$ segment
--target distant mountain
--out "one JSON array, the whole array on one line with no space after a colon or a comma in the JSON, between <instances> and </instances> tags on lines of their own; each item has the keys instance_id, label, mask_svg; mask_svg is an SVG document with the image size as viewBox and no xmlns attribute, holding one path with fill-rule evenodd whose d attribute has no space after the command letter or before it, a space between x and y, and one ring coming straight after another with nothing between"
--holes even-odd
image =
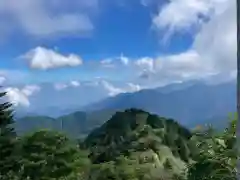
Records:
<instances>
[{"instance_id":1,"label":"distant mountain","mask_svg":"<svg viewBox=\"0 0 240 180\"><path fill-rule=\"evenodd\" d=\"M206 120L212 120L218 117L224 118L230 113L236 111L236 82L231 82L215 85L209 85L202 83L196 83L191 82L191 83L176 84L163 87L164 88L148 89L142 90L138 92L132 93L128 93L120 94L114 97L107 98L103 100L85 107L83 110L88 111L107 109L112 110L122 110L130 108L137 108L145 110L152 113L155 113L161 116L177 119L180 123L189 126L194 126L203 123L210 123L217 124L220 122L206 122Z\"/></svg>"},{"instance_id":2,"label":"distant mountain","mask_svg":"<svg viewBox=\"0 0 240 180\"><path fill-rule=\"evenodd\" d=\"M191 139L192 135L190 131L177 123L176 121L160 117L138 109L129 109L123 112L117 112L110 120L106 122L100 127L92 131L87 137L84 142L84 144L90 151L90 158L94 164L104 163L108 164L108 162L120 162L127 159L132 160L132 163L136 163L136 166L144 166L151 173L167 171L170 169L173 174L180 174L189 162L191 162L193 156L196 151L192 145Z\"/></svg>"},{"instance_id":3,"label":"distant mountain","mask_svg":"<svg viewBox=\"0 0 240 180\"><path fill-rule=\"evenodd\" d=\"M175 91L183 90L197 84L202 84L205 82L198 80L190 80L190 81L175 83L170 84L162 87L155 88L154 90L155 90L162 93L169 93Z\"/></svg>"},{"instance_id":4,"label":"distant mountain","mask_svg":"<svg viewBox=\"0 0 240 180\"><path fill-rule=\"evenodd\" d=\"M30 116L22 117L18 119L16 119L15 124L15 126L17 133L21 135L27 133L37 130L42 129L51 129L60 131L65 133L71 137L76 138L87 135L90 131L97 127L101 125L111 117L115 112L116 111L106 111L102 110L104 111L84 112L79 111L66 115L62 116L58 118L54 118L46 116Z\"/></svg>"}]
</instances>

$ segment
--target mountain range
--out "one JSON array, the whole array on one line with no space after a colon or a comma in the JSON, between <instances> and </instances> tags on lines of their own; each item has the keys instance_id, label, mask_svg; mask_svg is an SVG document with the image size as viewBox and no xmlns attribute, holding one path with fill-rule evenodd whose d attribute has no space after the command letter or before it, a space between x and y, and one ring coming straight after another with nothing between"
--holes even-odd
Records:
<instances>
[{"instance_id":1,"label":"mountain range","mask_svg":"<svg viewBox=\"0 0 240 180\"><path fill-rule=\"evenodd\" d=\"M197 122L201 123L208 120L220 118L219 120L227 118L228 114L236 111L236 86L235 82L230 82L214 85L209 85L201 83L173 84L162 88L150 89L143 90L133 93L126 93L113 97L111 97L90 105L82 109L85 111L89 111L105 109L112 109L120 110L134 107L145 110L149 112L157 114L162 116L176 119L183 124L188 126Z\"/></svg>"},{"instance_id":2,"label":"mountain range","mask_svg":"<svg viewBox=\"0 0 240 180\"><path fill-rule=\"evenodd\" d=\"M236 111L236 82L231 82L214 85L211 85L200 82L194 82L173 84L163 87L152 89L146 89L131 93L124 93L104 99L86 106L77 108L65 107L62 105L60 116L56 117L51 116L55 111L57 113L60 108L51 108L47 110L53 112L44 114L40 111L19 116L16 119L16 129L20 134L42 128L51 128L63 131L74 137L88 134L91 130L107 121L117 111L122 111L131 108L138 108L164 117L176 119L180 123L190 128L208 123L221 128L225 126L227 122L228 114Z\"/></svg>"}]
</instances>

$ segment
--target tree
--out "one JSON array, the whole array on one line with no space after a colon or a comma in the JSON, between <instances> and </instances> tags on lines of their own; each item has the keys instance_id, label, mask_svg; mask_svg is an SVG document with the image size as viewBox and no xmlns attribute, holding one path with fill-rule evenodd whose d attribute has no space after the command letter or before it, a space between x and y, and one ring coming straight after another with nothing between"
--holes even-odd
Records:
<instances>
[{"instance_id":1,"label":"tree","mask_svg":"<svg viewBox=\"0 0 240 180\"><path fill-rule=\"evenodd\" d=\"M11 109L10 111L12 104L8 103L9 102L5 102L1 104L0 105L0 179L6 177L12 171L16 170L17 166L17 162L16 157L14 152L16 143L16 134L13 127L12 126L14 122L13 119L13 114ZM4 101L4 98L6 94L6 92L1 92L0 95L0 99Z\"/></svg>"},{"instance_id":2,"label":"tree","mask_svg":"<svg viewBox=\"0 0 240 180\"><path fill-rule=\"evenodd\" d=\"M202 180L206 179L211 180L236 180L237 171L236 168L236 164L238 156L238 152L233 143L236 141L236 119L231 121L228 128L226 128L224 132L220 134L217 133L212 130L207 130L198 137L197 147L198 146L200 150L199 154L195 158L195 163L189 166L188 173L188 179Z\"/></svg>"},{"instance_id":3,"label":"tree","mask_svg":"<svg viewBox=\"0 0 240 180\"><path fill-rule=\"evenodd\" d=\"M68 138L64 135L60 133L54 131L44 130L40 130L24 137L21 140L21 152L22 160L21 158L22 170L20 176L24 179L30 178L32 180L43 180L67 178L70 179L71 176L77 176L83 178L89 166L89 162L86 154L81 153L76 145L72 144Z\"/></svg>"}]
</instances>

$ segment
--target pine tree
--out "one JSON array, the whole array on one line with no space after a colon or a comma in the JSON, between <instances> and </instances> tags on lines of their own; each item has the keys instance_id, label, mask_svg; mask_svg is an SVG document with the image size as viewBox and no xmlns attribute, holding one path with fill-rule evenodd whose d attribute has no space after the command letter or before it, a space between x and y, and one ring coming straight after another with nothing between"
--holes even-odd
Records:
<instances>
[{"instance_id":1,"label":"pine tree","mask_svg":"<svg viewBox=\"0 0 240 180\"><path fill-rule=\"evenodd\" d=\"M13 114L11 109L10 111L12 104L11 104L7 102L2 102L0 105L0 176L3 180L3 177L10 173L15 169L16 165L16 159L14 162L15 157L14 156L14 151L16 139L16 134L12 125L13 125ZM0 100L3 101L6 94L6 92L1 92L0 95Z\"/></svg>"},{"instance_id":2,"label":"pine tree","mask_svg":"<svg viewBox=\"0 0 240 180\"><path fill-rule=\"evenodd\" d=\"M21 140L21 146L20 151L21 155L21 159L20 161L23 168L22 169L20 177L24 179L30 178L32 180L42 180L59 179L71 176L78 175L79 178L84 177L88 167L89 162L86 154L79 150L77 146L67 138L64 134L53 131L47 130L40 130L25 136Z\"/></svg>"}]
</instances>

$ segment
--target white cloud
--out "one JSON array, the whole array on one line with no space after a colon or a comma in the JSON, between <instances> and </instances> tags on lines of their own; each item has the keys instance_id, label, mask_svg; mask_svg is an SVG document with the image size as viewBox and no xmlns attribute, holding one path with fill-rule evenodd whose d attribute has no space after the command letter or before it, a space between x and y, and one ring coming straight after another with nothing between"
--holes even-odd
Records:
<instances>
[{"instance_id":1,"label":"white cloud","mask_svg":"<svg viewBox=\"0 0 240 180\"><path fill-rule=\"evenodd\" d=\"M231 1L227 0L170 0L165 6L161 7L158 14L153 18L153 25L158 29L166 29L167 31L166 38L171 35L175 32L187 31L191 29L193 27L198 27L202 25L204 23L204 19L209 18L214 14L216 14L220 13L225 10L225 3Z\"/></svg>"},{"instance_id":2,"label":"white cloud","mask_svg":"<svg viewBox=\"0 0 240 180\"><path fill-rule=\"evenodd\" d=\"M20 89L16 88L6 88L8 99L9 97L9 100L13 105L18 106L20 105L25 106L30 106L30 103L28 97L23 93L22 92Z\"/></svg>"},{"instance_id":3,"label":"white cloud","mask_svg":"<svg viewBox=\"0 0 240 180\"><path fill-rule=\"evenodd\" d=\"M237 20L236 5L236 1L228 1L225 5L225 11L216 15L212 17L210 21L202 26L202 29L196 37L194 42L193 47L201 57L201 63L205 64L214 68L221 72L231 71L236 70L237 64L237 23L236 25Z\"/></svg>"},{"instance_id":4,"label":"white cloud","mask_svg":"<svg viewBox=\"0 0 240 180\"><path fill-rule=\"evenodd\" d=\"M105 89L108 91L108 95L111 96L115 96L122 93L133 92L134 92L138 91L142 89L140 86L140 85L135 84L131 83L127 83L127 87L123 87L123 88L116 87L112 84L106 81L107 80L103 80L102 79L101 84L104 88Z\"/></svg>"},{"instance_id":5,"label":"white cloud","mask_svg":"<svg viewBox=\"0 0 240 180\"><path fill-rule=\"evenodd\" d=\"M36 47L36 48L30 51L23 56L23 58L27 60L31 68L44 70L53 68L57 68L67 66L72 66L70 67L77 66L78 66L82 64L82 59L76 55L72 54L65 56L54 51L43 47Z\"/></svg>"},{"instance_id":6,"label":"white cloud","mask_svg":"<svg viewBox=\"0 0 240 180\"><path fill-rule=\"evenodd\" d=\"M36 93L40 91L40 87L35 85L28 85L21 89L12 87L5 88L5 91L8 93L6 94L10 102L15 106L20 106L29 107L30 105L29 97Z\"/></svg>"},{"instance_id":7,"label":"white cloud","mask_svg":"<svg viewBox=\"0 0 240 180\"><path fill-rule=\"evenodd\" d=\"M76 87L80 86L80 82L76 81L71 81L70 84L71 86Z\"/></svg>"},{"instance_id":8,"label":"white cloud","mask_svg":"<svg viewBox=\"0 0 240 180\"><path fill-rule=\"evenodd\" d=\"M57 90L62 90L68 87L68 85L63 83L56 83L55 85L54 83L54 88Z\"/></svg>"},{"instance_id":9,"label":"white cloud","mask_svg":"<svg viewBox=\"0 0 240 180\"><path fill-rule=\"evenodd\" d=\"M129 89L130 87L129 92L136 92L141 90L142 88L140 85L131 83L128 83Z\"/></svg>"},{"instance_id":10,"label":"white cloud","mask_svg":"<svg viewBox=\"0 0 240 180\"><path fill-rule=\"evenodd\" d=\"M155 71L160 75L163 77L170 78L178 78L175 80L185 80L197 78L201 78L207 76L217 73L214 68L213 66L208 66L208 64L204 64L202 61L201 56L199 56L199 54L194 51L188 51L180 54L163 57L158 57L160 58L156 59L155 66Z\"/></svg>"},{"instance_id":11,"label":"white cloud","mask_svg":"<svg viewBox=\"0 0 240 180\"><path fill-rule=\"evenodd\" d=\"M54 84L54 88L57 90L63 90L70 87L79 87L80 86L80 82L75 80L73 80L68 83L56 83Z\"/></svg>"},{"instance_id":12,"label":"white cloud","mask_svg":"<svg viewBox=\"0 0 240 180\"><path fill-rule=\"evenodd\" d=\"M161 22L162 23L166 22L171 23L168 25L176 26L187 29L187 25L200 22L195 19L199 17L194 13L205 12L204 9L209 12L211 8L215 10L212 14L208 22L201 22L201 28L194 39L193 46L188 50L179 54L162 56L154 59L150 57L143 59L137 60L136 63L141 68L140 77L148 81L157 81L162 83L202 78L211 77L209 76L220 77L216 74L222 74L232 76L237 74L235 73L237 64L237 38L236 15L236 1L229 1L223 0L219 1L195 0L190 1L186 0L172 0L168 5L164 7L162 11L166 11L169 12L168 20ZM178 10L182 8L189 8L199 3L203 3L203 4L188 11L183 12ZM174 12L178 14L180 19L174 20L175 14L170 15L170 14ZM165 9L167 8L173 8L171 9ZM179 6L175 5L179 4ZM190 14L183 14L188 13Z\"/></svg>"},{"instance_id":13,"label":"white cloud","mask_svg":"<svg viewBox=\"0 0 240 180\"><path fill-rule=\"evenodd\" d=\"M36 85L29 85L25 86L22 90L22 94L23 92L26 96L30 96L37 92L38 92L42 89L38 86Z\"/></svg>"},{"instance_id":14,"label":"white cloud","mask_svg":"<svg viewBox=\"0 0 240 180\"><path fill-rule=\"evenodd\" d=\"M122 54L120 56L112 57L104 59L100 61L101 66L107 68L114 68L120 65L122 65L126 66L130 64L130 58L127 57Z\"/></svg>"},{"instance_id":15,"label":"white cloud","mask_svg":"<svg viewBox=\"0 0 240 180\"><path fill-rule=\"evenodd\" d=\"M108 68L112 68L116 66L115 65L113 62L113 59L109 58L105 59L100 61L102 67Z\"/></svg>"},{"instance_id":16,"label":"white cloud","mask_svg":"<svg viewBox=\"0 0 240 180\"><path fill-rule=\"evenodd\" d=\"M128 65L129 63L129 58L125 57L122 53L120 57L121 58L119 58L121 62L125 65Z\"/></svg>"},{"instance_id":17,"label":"white cloud","mask_svg":"<svg viewBox=\"0 0 240 180\"><path fill-rule=\"evenodd\" d=\"M135 61L135 64L141 68L145 71L148 71L153 72L154 70L154 60L152 58L148 57L143 57L145 58L141 58Z\"/></svg>"},{"instance_id":18,"label":"white cloud","mask_svg":"<svg viewBox=\"0 0 240 180\"><path fill-rule=\"evenodd\" d=\"M108 95L110 96L114 96L121 93L124 93L124 90L120 88L115 87L111 84L108 82L104 80L102 80L101 83L106 90L108 91Z\"/></svg>"},{"instance_id":19,"label":"white cloud","mask_svg":"<svg viewBox=\"0 0 240 180\"><path fill-rule=\"evenodd\" d=\"M62 36L68 34L80 35L90 31L94 28L86 11L88 9L92 6L95 6L95 4L86 4L82 0L77 3L77 1L71 1L72 6L71 13L69 11L69 5L65 4L69 1L63 0L64 1L54 0L2 0L0 3L0 7L1 19L5 19L7 17L9 20L8 25L22 30L31 35L41 37L45 37ZM94 0L90 0L91 2Z\"/></svg>"},{"instance_id":20,"label":"white cloud","mask_svg":"<svg viewBox=\"0 0 240 180\"><path fill-rule=\"evenodd\" d=\"M210 67L206 67L205 64L201 63L201 59L199 55L194 51L188 51L183 53L175 55L171 55L159 57L155 59L149 58L140 59L137 63L142 69L140 73L139 77L146 80L152 80L160 82L169 81L169 82L179 80L187 80L190 78L198 78L207 76L212 73L213 73L213 71Z\"/></svg>"}]
</instances>

